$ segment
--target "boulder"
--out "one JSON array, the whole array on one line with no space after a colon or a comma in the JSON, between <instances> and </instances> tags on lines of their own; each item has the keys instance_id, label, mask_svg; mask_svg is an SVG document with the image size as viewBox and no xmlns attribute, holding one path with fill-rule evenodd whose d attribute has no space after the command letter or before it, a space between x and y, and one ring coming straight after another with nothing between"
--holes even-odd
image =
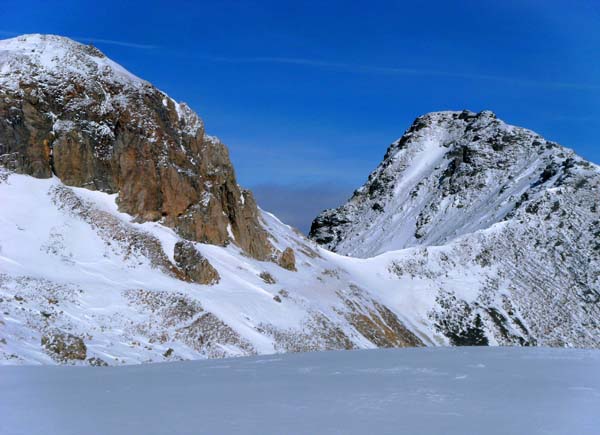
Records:
<instances>
[{"instance_id":1,"label":"boulder","mask_svg":"<svg viewBox=\"0 0 600 435\"><path fill-rule=\"evenodd\" d=\"M193 243L186 241L180 241L175 244L174 253L174 259L176 264L180 269L188 280L199 284L210 285L218 283L220 279L218 272L200 252L196 248Z\"/></svg>"},{"instance_id":2,"label":"boulder","mask_svg":"<svg viewBox=\"0 0 600 435\"><path fill-rule=\"evenodd\" d=\"M279 258L278 263L282 268L292 271L296 271L295 256L294 252L291 247L287 247L282 253Z\"/></svg>"}]
</instances>

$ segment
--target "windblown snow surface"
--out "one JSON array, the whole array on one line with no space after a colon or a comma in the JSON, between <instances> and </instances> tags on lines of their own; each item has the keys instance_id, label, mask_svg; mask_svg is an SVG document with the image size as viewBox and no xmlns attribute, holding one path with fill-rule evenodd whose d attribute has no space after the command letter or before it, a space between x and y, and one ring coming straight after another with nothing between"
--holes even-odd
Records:
<instances>
[{"instance_id":1,"label":"windblown snow surface","mask_svg":"<svg viewBox=\"0 0 600 435\"><path fill-rule=\"evenodd\" d=\"M597 435L600 421L600 351L532 348L423 348L415 349L326 352L116 367L17 366L0 368L0 433L7 435L157 434L369 434L423 434L466 435L549 434Z\"/></svg>"}]
</instances>

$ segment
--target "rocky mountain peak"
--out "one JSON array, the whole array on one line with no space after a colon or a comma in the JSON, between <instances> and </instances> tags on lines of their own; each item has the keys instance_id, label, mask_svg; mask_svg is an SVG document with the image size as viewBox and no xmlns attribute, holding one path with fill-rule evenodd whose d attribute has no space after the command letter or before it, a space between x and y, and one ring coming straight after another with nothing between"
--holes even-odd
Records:
<instances>
[{"instance_id":1,"label":"rocky mountain peak","mask_svg":"<svg viewBox=\"0 0 600 435\"><path fill-rule=\"evenodd\" d=\"M163 92L132 74L94 47L81 44L67 38L51 35L25 35L0 42L0 163L17 172L41 178L56 176L66 184L111 193L117 193L120 210L134 216L141 221L159 221L173 228L185 239L221 245L236 243L248 254L259 259L274 259L278 256L259 220L257 208L251 193L238 187L226 147L216 138L206 135L203 122L187 105L175 101Z\"/></svg>"},{"instance_id":2,"label":"rocky mountain peak","mask_svg":"<svg viewBox=\"0 0 600 435\"><path fill-rule=\"evenodd\" d=\"M441 245L465 234L490 227L513 216L516 209L523 207L547 189L581 181L582 172L598 174L597 167L576 156L573 152L526 129L509 125L498 119L492 111L476 113L466 110L429 113L416 119L402 137L390 145L380 165L370 174L366 183L358 189L347 203L338 209L326 210L315 219L309 236L328 248L341 253L362 257L372 256L383 252L421 245Z\"/></svg>"}]
</instances>

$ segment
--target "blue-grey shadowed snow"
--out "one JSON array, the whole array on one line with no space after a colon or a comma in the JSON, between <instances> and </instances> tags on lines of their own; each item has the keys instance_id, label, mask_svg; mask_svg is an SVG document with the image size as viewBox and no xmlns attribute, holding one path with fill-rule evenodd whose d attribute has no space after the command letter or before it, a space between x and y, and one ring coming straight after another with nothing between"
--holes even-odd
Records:
<instances>
[{"instance_id":1,"label":"blue-grey shadowed snow","mask_svg":"<svg viewBox=\"0 0 600 435\"><path fill-rule=\"evenodd\" d=\"M276 215L281 221L298 229L307 235L314 218L325 209L338 207L347 201L351 196L354 188L350 186L339 185L333 184L319 184L298 186L292 185L263 184L251 187L259 206L263 209Z\"/></svg>"},{"instance_id":2,"label":"blue-grey shadowed snow","mask_svg":"<svg viewBox=\"0 0 600 435\"><path fill-rule=\"evenodd\" d=\"M61 435L126 434L368 434L499 434L596 434L600 425L600 351L511 348L433 348L427 349L382 350L296 354L234 359L104 368L51 366L25 367L0 367L0 433L8 435L31 434Z\"/></svg>"}]
</instances>

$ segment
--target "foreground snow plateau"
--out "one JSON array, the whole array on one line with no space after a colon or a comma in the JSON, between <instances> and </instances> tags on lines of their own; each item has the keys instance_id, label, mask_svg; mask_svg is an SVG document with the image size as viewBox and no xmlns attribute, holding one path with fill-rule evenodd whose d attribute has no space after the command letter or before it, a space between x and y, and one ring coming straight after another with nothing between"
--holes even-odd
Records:
<instances>
[{"instance_id":1,"label":"foreground snow plateau","mask_svg":"<svg viewBox=\"0 0 600 435\"><path fill-rule=\"evenodd\" d=\"M25 367L0 367L0 433L14 435L38 433L63 435L88 434L218 434L241 433L272 434L318 433L361 434L369 433L450 434L595 434L600 426L600 351L530 348L425 348L417 349L328 352L104 368L51 366Z\"/></svg>"}]
</instances>

